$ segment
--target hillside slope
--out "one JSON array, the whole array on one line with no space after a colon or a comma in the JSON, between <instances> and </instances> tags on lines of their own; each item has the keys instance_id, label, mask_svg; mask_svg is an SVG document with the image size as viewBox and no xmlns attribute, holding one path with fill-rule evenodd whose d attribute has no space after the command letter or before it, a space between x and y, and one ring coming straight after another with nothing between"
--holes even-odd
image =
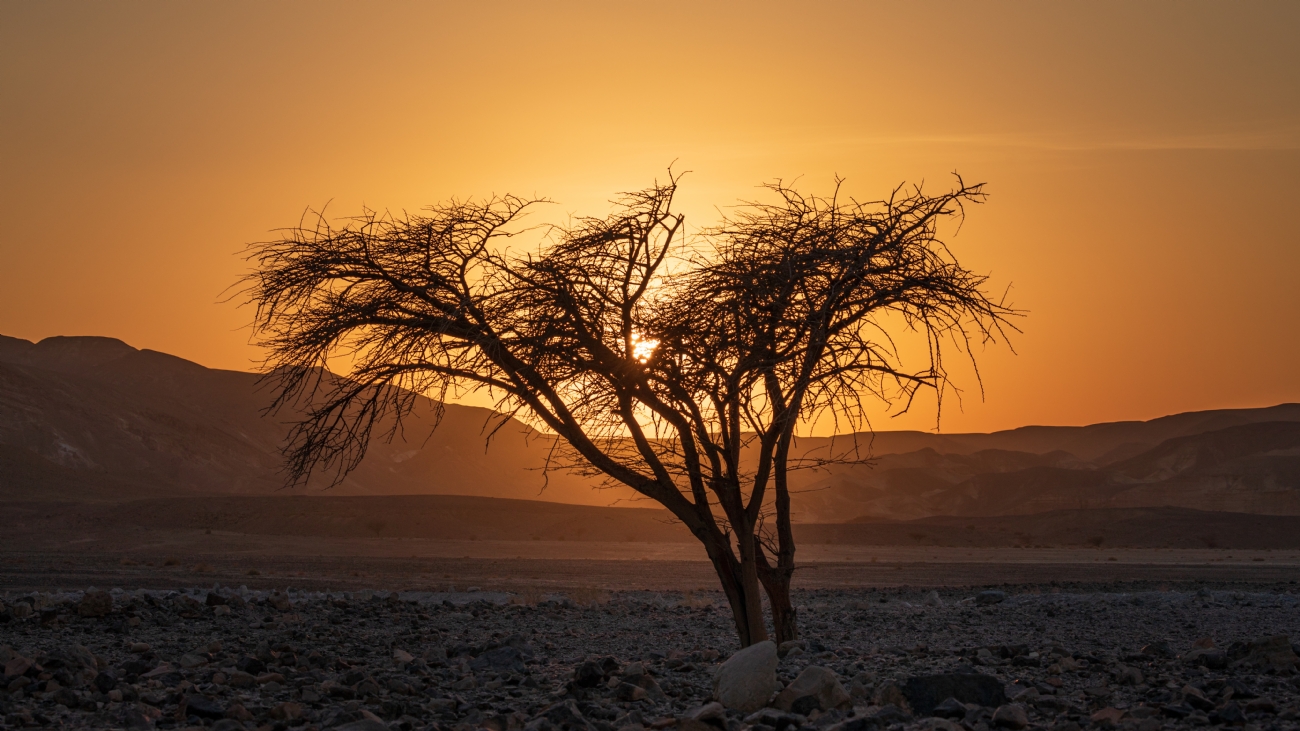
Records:
<instances>
[{"instance_id":1,"label":"hillside slope","mask_svg":"<svg viewBox=\"0 0 1300 731\"><path fill-rule=\"evenodd\" d=\"M838 522L862 516L900 521L938 515L1006 515L1089 508L1177 507L1250 513L1300 514L1300 404L1286 404L1268 408L1194 412L1142 422L1121 422L1080 427L1031 427L987 434L888 432L856 436L876 463L792 473L794 517L802 522ZM283 495L280 445L295 414L262 415L270 393L255 374L211 369L165 354L136 348L106 337L55 337L36 343L0 336L0 500L110 500L189 495ZM485 427L499 417L489 410L449 404L439 429L432 431L436 403L422 398L398 440L374 443L363 465L328 495L465 495L597 505L647 505L622 489L597 490L595 480L564 473L542 474L551 439L512 419L485 445ZM799 439L795 454L820 454L847 448L851 437ZM323 480L298 492L320 495Z\"/></svg>"}]
</instances>

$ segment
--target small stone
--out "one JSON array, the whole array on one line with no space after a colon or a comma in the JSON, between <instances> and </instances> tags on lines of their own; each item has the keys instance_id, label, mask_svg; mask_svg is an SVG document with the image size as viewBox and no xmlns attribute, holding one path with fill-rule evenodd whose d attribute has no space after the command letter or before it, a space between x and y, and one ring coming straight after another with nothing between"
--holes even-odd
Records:
<instances>
[{"instance_id":1,"label":"small stone","mask_svg":"<svg viewBox=\"0 0 1300 731\"><path fill-rule=\"evenodd\" d=\"M1024 707L1018 704L1005 704L997 708L994 713L992 719L996 726L1018 730L1026 728L1029 724L1028 716Z\"/></svg>"},{"instance_id":2,"label":"small stone","mask_svg":"<svg viewBox=\"0 0 1300 731\"><path fill-rule=\"evenodd\" d=\"M143 642L134 642L128 647L130 653L137 654L142 654L147 653L151 650L151 646L147 643Z\"/></svg>"},{"instance_id":3,"label":"small stone","mask_svg":"<svg viewBox=\"0 0 1300 731\"><path fill-rule=\"evenodd\" d=\"M202 696L194 695L196 696L189 696L185 701L185 714L212 720L225 718L225 709L220 706L217 702Z\"/></svg>"},{"instance_id":4,"label":"small stone","mask_svg":"<svg viewBox=\"0 0 1300 731\"><path fill-rule=\"evenodd\" d=\"M713 680L713 698L727 708L745 713L753 712L767 705L777 687L775 672L778 663L777 646L772 641L763 641L752 645L737 652L718 667Z\"/></svg>"},{"instance_id":5,"label":"small stone","mask_svg":"<svg viewBox=\"0 0 1300 731\"><path fill-rule=\"evenodd\" d=\"M873 722L878 726L884 727L899 723L904 723L911 720L911 716L903 709L894 705L890 704L884 706L868 719Z\"/></svg>"},{"instance_id":6,"label":"small stone","mask_svg":"<svg viewBox=\"0 0 1300 731\"><path fill-rule=\"evenodd\" d=\"M1118 725L1125 715L1125 711L1112 707L1106 707L1091 714L1090 719L1094 724L1098 724L1112 726Z\"/></svg>"},{"instance_id":7,"label":"small stone","mask_svg":"<svg viewBox=\"0 0 1300 731\"><path fill-rule=\"evenodd\" d=\"M599 685L605 678L605 674L600 664L594 661L589 660L582 663L575 669L573 682L576 687L581 688L593 688ZM488 664L485 660L482 667L486 667Z\"/></svg>"},{"instance_id":8,"label":"small stone","mask_svg":"<svg viewBox=\"0 0 1300 731\"><path fill-rule=\"evenodd\" d=\"M83 617L104 617L113 611L113 597L106 591L86 591L77 606L77 613Z\"/></svg>"},{"instance_id":9,"label":"small stone","mask_svg":"<svg viewBox=\"0 0 1300 731\"><path fill-rule=\"evenodd\" d=\"M547 706L531 720L526 728L533 728L538 721L545 721L564 731L590 731L592 727L581 713L573 700L565 700Z\"/></svg>"},{"instance_id":10,"label":"small stone","mask_svg":"<svg viewBox=\"0 0 1300 731\"><path fill-rule=\"evenodd\" d=\"M179 663L180 667L184 669L194 669L208 664L209 659L205 656L194 653L187 653L180 658Z\"/></svg>"},{"instance_id":11,"label":"small stone","mask_svg":"<svg viewBox=\"0 0 1300 731\"><path fill-rule=\"evenodd\" d=\"M1174 653L1168 641L1164 640L1158 640L1142 647L1140 653L1147 656L1166 658L1174 658Z\"/></svg>"},{"instance_id":12,"label":"small stone","mask_svg":"<svg viewBox=\"0 0 1300 731\"><path fill-rule=\"evenodd\" d=\"M984 606L996 604L1003 602L1006 598L1005 592L994 590L986 590L978 593L975 598L975 603L980 606Z\"/></svg>"},{"instance_id":13,"label":"small stone","mask_svg":"<svg viewBox=\"0 0 1300 731\"><path fill-rule=\"evenodd\" d=\"M303 714L303 708L301 704L292 702L283 702L271 708L269 715L274 719L282 721L292 721L302 718Z\"/></svg>"},{"instance_id":14,"label":"small stone","mask_svg":"<svg viewBox=\"0 0 1300 731\"><path fill-rule=\"evenodd\" d=\"M1237 662L1242 665L1277 671L1289 671L1295 668L1300 659L1293 650L1288 637L1283 634L1271 637L1261 638L1247 644L1245 656Z\"/></svg>"},{"instance_id":15,"label":"small stone","mask_svg":"<svg viewBox=\"0 0 1300 731\"><path fill-rule=\"evenodd\" d=\"M807 666L790 685L778 693L772 704L777 709L808 715L814 710L828 711L836 708L845 707L851 704L851 697L844 689L834 671L820 666Z\"/></svg>"},{"instance_id":16,"label":"small stone","mask_svg":"<svg viewBox=\"0 0 1300 731\"><path fill-rule=\"evenodd\" d=\"M236 702L228 706L224 714L226 718L236 719L242 722L247 722L254 719L253 714L249 711L240 703Z\"/></svg>"},{"instance_id":17,"label":"small stone","mask_svg":"<svg viewBox=\"0 0 1300 731\"><path fill-rule=\"evenodd\" d=\"M1122 666L1116 676L1116 680L1123 685L1137 685L1142 684L1144 679L1140 670L1134 667L1128 666Z\"/></svg>"},{"instance_id":18,"label":"small stone","mask_svg":"<svg viewBox=\"0 0 1300 731\"><path fill-rule=\"evenodd\" d=\"M882 707L892 705L900 708L911 707L902 689L895 682L887 681L878 685L875 689L873 697L873 704Z\"/></svg>"},{"instance_id":19,"label":"small stone","mask_svg":"<svg viewBox=\"0 0 1300 731\"><path fill-rule=\"evenodd\" d=\"M800 650L796 655L801 654L806 646L806 642L799 640L790 640L781 643L778 648L778 658L785 659L793 650Z\"/></svg>"},{"instance_id":20,"label":"small stone","mask_svg":"<svg viewBox=\"0 0 1300 731\"><path fill-rule=\"evenodd\" d=\"M389 731L388 725L377 719L369 718L362 719L334 727L334 731Z\"/></svg>"},{"instance_id":21,"label":"small stone","mask_svg":"<svg viewBox=\"0 0 1300 731\"><path fill-rule=\"evenodd\" d=\"M1246 703L1245 710L1248 713L1263 713L1271 715L1277 712L1275 704L1271 700L1264 698L1251 700Z\"/></svg>"},{"instance_id":22,"label":"small stone","mask_svg":"<svg viewBox=\"0 0 1300 731\"><path fill-rule=\"evenodd\" d=\"M859 672L853 679L850 684L848 691L851 697L861 699L871 699L874 693L876 677L872 673L864 672Z\"/></svg>"},{"instance_id":23,"label":"small stone","mask_svg":"<svg viewBox=\"0 0 1300 731\"><path fill-rule=\"evenodd\" d=\"M618 684L615 689L615 696L617 700L625 702L632 702L641 700L647 697L647 692L645 688L627 682L623 682Z\"/></svg>"},{"instance_id":24,"label":"small stone","mask_svg":"<svg viewBox=\"0 0 1300 731\"><path fill-rule=\"evenodd\" d=\"M1220 724L1237 725L1244 724L1247 719L1244 713L1241 709L1235 702L1230 701L1222 707L1213 712L1210 716L1211 722Z\"/></svg>"},{"instance_id":25,"label":"small stone","mask_svg":"<svg viewBox=\"0 0 1300 731\"><path fill-rule=\"evenodd\" d=\"M997 707L1007 703L1003 684L995 677L979 673L949 673L908 678L901 690L913 712L923 716L929 715L942 700L953 698L962 703L972 703L986 707ZM877 697L878 704L884 699Z\"/></svg>"},{"instance_id":26,"label":"small stone","mask_svg":"<svg viewBox=\"0 0 1300 731\"><path fill-rule=\"evenodd\" d=\"M679 719L676 725L677 731L720 731L726 728L726 709L719 702L712 702L690 710Z\"/></svg>"},{"instance_id":27,"label":"small stone","mask_svg":"<svg viewBox=\"0 0 1300 731\"><path fill-rule=\"evenodd\" d=\"M966 706L955 698L950 696L933 708L931 712L936 717L951 719L960 719L964 718L967 712Z\"/></svg>"}]
</instances>

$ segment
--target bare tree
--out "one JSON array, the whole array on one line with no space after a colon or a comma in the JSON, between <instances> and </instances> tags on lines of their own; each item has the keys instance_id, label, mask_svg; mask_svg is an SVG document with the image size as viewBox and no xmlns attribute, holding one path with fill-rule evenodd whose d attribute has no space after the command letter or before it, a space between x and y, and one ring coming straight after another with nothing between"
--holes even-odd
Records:
<instances>
[{"instance_id":1,"label":"bare tree","mask_svg":"<svg viewBox=\"0 0 1300 731\"><path fill-rule=\"evenodd\" d=\"M335 229L322 215L250 250L257 269L246 281L260 342L268 348L267 370L278 386L274 408L302 400L310 405L285 447L290 473L299 482L319 468L342 475L359 464L377 427L391 434L420 393L444 398L463 389L489 389L502 413L521 417L558 435L553 465L600 475L662 504L703 543L727 596L742 646L768 638L760 597L768 594L778 642L798 636L789 583L795 569L788 474L792 469L865 459L854 440L847 449L797 458L791 452L797 426L826 413L853 432L866 426L865 403L880 400L905 411L920 388L948 389L943 353L1002 336L1014 311L984 293L985 278L962 268L937 235L939 221L963 214L962 204L983 201L981 186L963 185L937 196L900 188L886 201L863 203L831 197L804 196L782 183L766 186L776 202L741 206L720 225L686 242L682 216L671 211L678 180L670 174L669 182L621 197L611 215L547 229L542 245L527 255L512 254L501 245L528 230L520 219L535 200L506 197L438 205L420 215L396 217L367 212ZM907 369L886 327L902 327L923 334L929 346L920 368ZM354 363L346 378L328 376L327 365L342 354Z\"/></svg>"}]
</instances>

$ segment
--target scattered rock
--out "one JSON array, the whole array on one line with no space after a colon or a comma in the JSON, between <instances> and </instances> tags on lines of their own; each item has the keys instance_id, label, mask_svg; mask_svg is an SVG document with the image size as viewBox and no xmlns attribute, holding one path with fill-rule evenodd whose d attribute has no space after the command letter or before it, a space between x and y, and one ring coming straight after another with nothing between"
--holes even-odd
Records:
<instances>
[{"instance_id":1,"label":"scattered rock","mask_svg":"<svg viewBox=\"0 0 1300 731\"><path fill-rule=\"evenodd\" d=\"M997 707L1007 703L1003 684L995 677L979 673L950 673L908 678L900 689L912 711L922 716L929 715L945 699L952 698L962 703L972 703L986 707ZM877 698L877 703L886 699Z\"/></svg>"},{"instance_id":2,"label":"scattered rock","mask_svg":"<svg viewBox=\"0 0 1300 731\"><path fill-rule=\"evenodd\" d=\"M1026 728L1029 724L1028 715L1024 706L1013 703L999 706L995 711L991 719L996 726L1018 730Z\"/></svg>"},{"instance_id":3,"label":"scattered rock","mask_svg":"<svg viewBox=\"0 0 1300 731\"><path fill-rule=\"evenodd\" d=\"M1125 711L1112 707L1106 707L1091 714L1090 719L1093 723L1106 726L1114 726L1118 725L1125 715Z\"/></svg>"},{"instance_id":4,"label":"scattered rock","mask_svg":"<svg viewBox=\"0 0 1300 731\"><path fill-rule=\"evenodd\" d=\"M76 608L79 616L94 618L107 616L113 609L113 598L106 590L86 591Z\"/></svg>"},{"instance_id":5,"label":"scattered rock","mask_svg":"<svg viewBox=\"0 0 1300 731\"><path fill-rule=\"evenodd\" d=\"M1292 670L1300 660L1294 652L1288 637L1284 635L1275 636L1258 639L1247 644L1245 655L1236 663L1267 670L1282 671Z\"/></svg>"},{"instance_id":6,"label":"scattered rock","mask_svg":"<svg viewBox=\"0 0 1300 731\"><path fill-rule=\"evenodd\" d=\"M778 662L777 647L772 641L763 641L740 650L719 666L713 680L713 698L727 708L744 713L750 713L766 705L776 691L777 685L775 673Z\"/></svg>"},{"instance_id":7,"label":"scattered rock","mask_svg":"<svg viewBox=\"0 0 1300 731\"><path fill-rule=\"evenodd\" d=\"M966 706L955 698L950 696L940 703L933 707L930 713L937 717L951 719L962 719L967 715L967 710Z\"/></svg>"},{"instance_id":8,"label":"scattered rock","mask_svg":"<svg viewBox=\"0 0 1300 731\"><path fill-rule=\"evenodd\" d=\"M834 671L820 666L807 666L789 686L779 692L772 701L773 706L784 711L791 711L805 716L816 710L827 711L837 708L850 706L851 702L850 695L844 689ZM736 709L742 712L749 709Z\"/></svg>"},{"instance_id":9,"label":"scattered rock","mask_svg":"<svg viewBox=\"0 0 1300 731\"><path fill-rule=\"evenodd\" d=\"M190 715L209 720L221 719L225 717L225 710L221 705L214 701L203 696L189 696L184 703L185 715Z\"/></svg>"}]
</instances>

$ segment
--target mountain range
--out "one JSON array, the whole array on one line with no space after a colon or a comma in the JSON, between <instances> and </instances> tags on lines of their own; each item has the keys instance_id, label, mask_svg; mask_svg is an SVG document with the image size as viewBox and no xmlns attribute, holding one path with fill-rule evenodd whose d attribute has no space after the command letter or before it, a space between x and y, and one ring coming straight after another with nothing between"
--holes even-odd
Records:
<instances>
[{"instance_id":1,"label":"mountain range","mask_svg":"<svg viewBox=\"0 0 1300 731\"><path fill-rule=\"evenodd\" d=\"M1155 419L1074 427L1033 426L985 434L938 434L903 431L798 440L798 454L820 455L843 450L853 437L874 458L872 463L793 472L795 519L804 522L907 520L937 516L1026 515L1065 510L1167 507L1275 515L1300 515L1300 403L1265 408L1192 412ZM0 336L0 500L97 501L203 495L284 495L279 447L295 414L263 414L271 393L255 373L210 369L173 356L100 337L55 337L36 342ZM621 489L602 489L593 479L543 470L552 438L512 419L486 444L484 428L502 417L484 409L447 403L439 428L432 430L438 404L423 398L394 442L375 441L362 465L328 495L464 495L584 504L648 506ZM324 482L298 490L319 495Z\"/></svg>"}]
</instances>

